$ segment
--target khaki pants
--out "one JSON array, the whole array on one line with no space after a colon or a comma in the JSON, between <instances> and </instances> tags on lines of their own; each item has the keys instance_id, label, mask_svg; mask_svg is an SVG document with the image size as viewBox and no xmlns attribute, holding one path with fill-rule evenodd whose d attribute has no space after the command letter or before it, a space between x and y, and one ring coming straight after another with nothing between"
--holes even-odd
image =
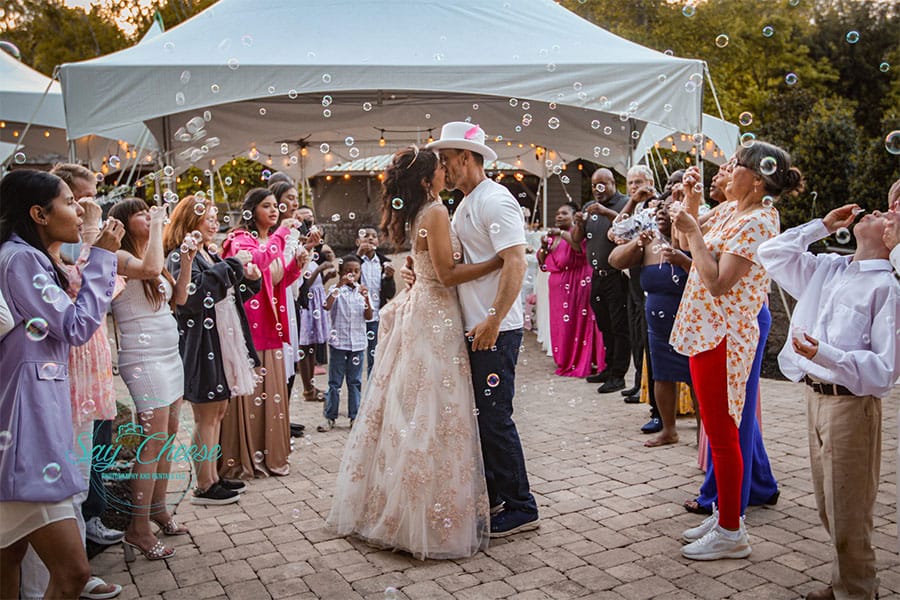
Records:
<instances>
[{"instance_id":1,"label":"khaki pants","mask_svg":"<svg viewBox=\"0 0 900 600\"><path fill-rule=\"evenodd\" d=\"M810 458L815 495L820 518L831 539L834 551L832 567L832 585L836 599L873 599L878 588L875 554L871 544L874 506L880 474L882 400L869 395L864 397L822 395L805 386L807 400Z\"/></svg>"}]
</instances>

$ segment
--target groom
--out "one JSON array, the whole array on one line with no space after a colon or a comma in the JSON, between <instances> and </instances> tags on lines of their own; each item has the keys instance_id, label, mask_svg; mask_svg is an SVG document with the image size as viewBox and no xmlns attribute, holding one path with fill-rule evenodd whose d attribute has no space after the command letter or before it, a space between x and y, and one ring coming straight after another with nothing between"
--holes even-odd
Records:
<instances>
[{"instance_id":1,"label":"groom","mask_svg":"<svg viewBox=\"0 0 900 600\"><path fill-rule=\"evenodd\" d=\"M516 363L523 336L523 313L519 295L526 270L524 224L519 204L507 189L485 176L484 161L497 159L496 153L484 144L485 133L479 126L464 122L451 122L443 126L440 139L425 146L439 151L440 160L446 171L446 188L461 190L465 195L453 217L451 225L463 246L465 263L482 262L498 255L503 259L503 268L477 280L458 285L458 292L468 344L487 488L491 507L491 537L503 537L519 532L536 529L539 525L537 504L529 489L524 457L516 426L512 418Z\"/></svg>"}]
</instances>

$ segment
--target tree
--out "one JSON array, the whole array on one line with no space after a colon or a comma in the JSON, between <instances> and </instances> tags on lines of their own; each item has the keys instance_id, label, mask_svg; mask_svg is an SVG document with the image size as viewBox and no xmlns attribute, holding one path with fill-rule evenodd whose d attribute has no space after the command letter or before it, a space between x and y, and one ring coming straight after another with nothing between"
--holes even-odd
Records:
<instances>
[{"instance_id":1,"label":"tree","mask_svg":"<svg viewBox=\"0 0 900 600\"><path fill-rule=\"evenodd\" d=\"M807 119L800 124L792 144L794 164L804 173L807 193L795 197L784 199L779 206L783 228L795 226L815 217L821 217L832 209L852 201L851 182L856 178L860 140L859 129L853 121L855 106L851 101L837 97L829 97L818 100ZM813 197L812 192L816 192L815 197L816 205L814 210L811 201Z\"/></svg>"},{"instance_id":2,"label":"tree","mask_svg":"<svg viewBox=\"0 0 900 600\"><path fill-rule=\"evenodd\" d=\"M0 26L0 31L4 39L17 45L22 53L22 61L48 76L52 76L56 66L69 62L74 62L96 57L123 49L129 45L129 41L116 24L108 19L101 8L95 5L88 11L68 7L60 0L4 0L2 5L4 18Z\"/></svg>"}]
</instances>

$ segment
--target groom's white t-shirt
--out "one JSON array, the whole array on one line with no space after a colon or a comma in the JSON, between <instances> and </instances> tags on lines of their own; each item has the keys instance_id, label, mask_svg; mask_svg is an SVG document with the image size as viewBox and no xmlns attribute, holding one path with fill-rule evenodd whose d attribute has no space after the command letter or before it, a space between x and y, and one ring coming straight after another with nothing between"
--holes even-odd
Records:
<instances>
[{"instance_id":1,"label":"groom's white t-shirt","mask_svg":"<svg viewBox=\"0 0 900 600\"><path fill-rule=\"evenodd\" d=\"M524 229L525 223L519 204L506 188L487 177L469 194L463 198L452 219L452 227L462 245L464 262L469 264L487 261L507 248L526 244ZM479 279L457 285L466 332L485 319L498 291L501 271L497 270ZM523 311L521 303L516 300L501 323L500 332L523 328Z\"/></svg>"}]
</instances>

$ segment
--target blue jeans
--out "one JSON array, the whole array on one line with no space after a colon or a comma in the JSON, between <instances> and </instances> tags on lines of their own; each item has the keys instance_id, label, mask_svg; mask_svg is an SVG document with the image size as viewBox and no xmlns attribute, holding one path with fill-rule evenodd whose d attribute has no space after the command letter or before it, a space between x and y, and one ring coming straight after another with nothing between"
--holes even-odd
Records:
<instances>
[{"instance_id":1,"label":"blue jeans","mask_svg":"<svg viewBox=\"0 0 900 600\"><path fill-rule=\"evenodd\" d=\"M329 386L324 409L325 418L331 420L337 420L338 414L341 388L346 377L348 388L348 415L350 419L355 419L359 408L361 392L361 377L365 350L355 351L341 350L331 346L330 353L328 382Z\"/></svg>"},{"instance_id":2,"label":"blue jeans","mask_svg":"<svg viewBox=\"0 0 900 600\"><path fill-rule=\"evenodd\" d=\"M746 394L739 431L739 437L744 466L741 497L741 515L745 514L748 505L758 506L766 503L779 489L771 469L756 416L756 409L758 400L760 373L766 342L771 325L771 317L768 307L764 305L758 316L760 336L754 360L746 388ZM705 479L696 502L702 506L708 507L718 500L714 469L710 458Z\"/></svg>"},{"instance_id":3,"label":"blue jeans","mask_svg":"<svg viewBox=\"0 0 900 600\"><path fill-rule=\"evenodd\" d=\"M478 420L488 496L492 507L504 501L506 510L513 510L536 515L538 511L536 501L530 492L523 453L516 426L512 418L515 387L515 369L523 334L522 329L500 332L495 350L473 352L467 340Z\"/></svg>"},{"instance_id":4,"label":"blue jeans","mask_svg":"<svg viewBox=\"0 0 900 600\"><path fill-rule=\"evenodd\" d=\"M366 364L366 372L367 378L369 377L374 363L379 325L379 321L366 322L367 337ZM372 334L370 337L370 331Z\"/></svg>"}]
</instances>

